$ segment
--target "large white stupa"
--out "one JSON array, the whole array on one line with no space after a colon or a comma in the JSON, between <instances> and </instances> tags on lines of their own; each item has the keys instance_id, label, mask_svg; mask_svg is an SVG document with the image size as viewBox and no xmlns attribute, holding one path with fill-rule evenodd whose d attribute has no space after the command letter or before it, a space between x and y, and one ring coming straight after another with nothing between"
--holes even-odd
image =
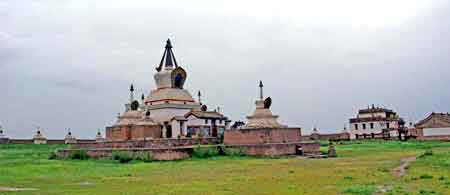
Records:
<instances>
[{"instance_id":1,"label":"large white stupa","mask_svg":"<svg viewBox=\"0 0 450 195\"><path fill-rule=\"evenodd\" d=\"M111 137L122 138L126 135L128 139L159 138L193 137L197 136L208 137L215 137L222 133L228 126L229 120L217 110L209 111L206 106L201 103L199 91L199 100L195 101L190 92L183 87L187 77L187 73L176 60L173 52L171 41L167 40L164 52L161 60L157 67L154 76L156 87L152 89L147 97L142 95L140 103L134 99L134 87L130 86L130 101L126 105L126 111L118 116L118 119L115 125L110 128L115 129L107 132L107 139L111 140Z\"/></svg>"}]
</instances>

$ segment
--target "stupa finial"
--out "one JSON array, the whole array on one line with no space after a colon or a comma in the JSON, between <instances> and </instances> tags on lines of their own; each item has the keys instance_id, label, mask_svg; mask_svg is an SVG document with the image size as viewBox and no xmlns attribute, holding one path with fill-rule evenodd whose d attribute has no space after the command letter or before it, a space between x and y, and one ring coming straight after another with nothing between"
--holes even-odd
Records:
<instances>
[{"instance_id":1,"label":"stupa finial","mask_svg":"<svg viewBox=\"0 0 450 195\"><path fill-rule=\"evenodd\" d=\"M260 95L260 100L263 100L264 96L263 95L263 84L261 80L259 81Z\"/></svg>"},{"instance_id":2,"label":"stupa finial","mask_svg":"<svg viewBox=\"0 0 450 195\"><path fill-rule=\"evenodd\" d=\"M197 96L198 94L198 101L201 105L202 104L201 99L201 92L199 89Z\"/></svg>"},{"instance_id":3,"label":"stupa finial","mask_svg":"<svg viewBox=\"0 0 450 195\"><path fill-rule=\"evenodd\" d=\"M132 83L131 82L130 89L130 103L134 101L134 87Z\"/></svg>"},{"instance_id":4,"label":"stupa finial","mask_svg":"<svg viewBox=\"0 0 450 195\"><path fill-rule=\"evenodd\" d=\"M167 39L164 54L163 52L163 56L159 65L156 69L158 72L161 71L163 66L166 67L171 67L175 66L175 68L178 67L175 57L172 50L173 47L172 46L170 39Z\"/></svg>"}]
</instances>

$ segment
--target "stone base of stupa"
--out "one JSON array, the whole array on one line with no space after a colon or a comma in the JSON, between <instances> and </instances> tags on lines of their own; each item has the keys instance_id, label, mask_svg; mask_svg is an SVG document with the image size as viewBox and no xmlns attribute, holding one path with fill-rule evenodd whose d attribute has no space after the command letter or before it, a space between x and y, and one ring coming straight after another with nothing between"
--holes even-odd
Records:
<instances>
[{"instance_id":1,"label":"stone base of stupa","mask_svg":"<svg viewBox=\"0 0 450 195\"><path fill-rule=\"evenodd\" d=\"M64 140L65 144L73 144L77 143L77 139L72 137L70 138L65 138Z\"/></svg>"},{"instance_id":2,"label":"stone base of stupa","mask_svg":"<svg viewBox=\"0 0 450 195\"><path fill-rule=\"evenodd\" d=\"M0 144L5 144L9 143L9 138L5 137L0 137Z\"/></svg>"},{"instance_id":3,"label":"stone base of stupa","mask_svg":"<svg viewBox=\"0 0 450 195\"><path fill-rule=\"evenodd\" d=\"M224 143L226 147L239 149L243 153L248 155L265 156L295 155L318 155L320 152L320 144L312 142L301 141L301 129L297 128L277 127L279 128L246 128L229 130L225 131L224 138Z\"/></svg>"},{"instance_id":4,"label":"stone base of stupa","mask_svg":"<svg viewBox=\"0 0 450 195\"><path fill-rule=\"evenodd\" d=\"M35 137L33 140L34 144L47 144L47 139L44 137Z\"/></svg>"}]
</instances>

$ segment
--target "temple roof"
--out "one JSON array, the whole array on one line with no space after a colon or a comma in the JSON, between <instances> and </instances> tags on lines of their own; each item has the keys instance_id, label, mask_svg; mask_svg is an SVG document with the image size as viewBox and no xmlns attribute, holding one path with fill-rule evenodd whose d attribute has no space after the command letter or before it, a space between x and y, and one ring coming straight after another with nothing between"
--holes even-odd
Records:
<instances>
[{"instance_id":1,"label":"temple roof","mask_svg":"<svg viewBox=\"0 0 450 195\"><path fill-rule=\"evenodd\" d=\"M166 42L165 50L160 63L158 67L156 69L158 72L162 70L164 64L164 67L174 67L175 65L175 68L179 66L178 65L177 63L174 55L172 49L173 48L171 42L169 38Z\"/></svg>"},{"instance_id":2,"label":"temple roof","mask_svg":"<svg viewBox=\"0 0 450 195\"><path fill-rule=\"evenodd\" d=\"M426 118L422 120L415 124L415 127L418 128L435 128L446 127L450 127L450 114L448 113L435 113L433 112Z\"/></svg>"},{"instance_id":3,"label":"temple roof","mask_svg":"<svg viewBox=\"0 0 450 195\"><path fill-rule=\"evenodd\" d=\"M186 118L190 116L191 115L193 115L198 118L205 119L214 119L225 120L228 118L215 111L191 111L185 115Z\"/></svg>"},{"instance_id":4,"label":"temple roof","mask_svg":"<svg viewBox=\"0 0 450 195\"><path fill-rule=\"evenodd\" d=\"M375 107L373 104L372 107L366 108L368 109L363 109L359 110L359 114L377 113L383 112L388 113L396 113L394 112L393 111L393 110L380 107Z\"/></svg>"}]
</instances>

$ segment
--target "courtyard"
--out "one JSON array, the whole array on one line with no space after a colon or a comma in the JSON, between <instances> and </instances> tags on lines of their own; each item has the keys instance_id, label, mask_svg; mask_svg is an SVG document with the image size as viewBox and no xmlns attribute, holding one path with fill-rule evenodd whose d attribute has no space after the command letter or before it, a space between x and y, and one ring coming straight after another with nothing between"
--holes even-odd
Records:
<instances>
[{"instance_id":1,"label":"courtyard","mask_svg":"<svg viewBox=\"0 0 450 195\"><path fill-rule=\"evenodd\" d=\"M113 160L49 160L49 154L57 149L64 148L64 145L0 145L0 194L134 194L151 195L174 194L335 194L359 194L363 195L378 194L450 194L450 142L428 142L366 141L364 142L344 142L336 144L338 158L313 159L295 156L279 158L262 158L242 156L217 156L206 158L193 158L179 161L163 162L155 161L151 162L133 161L123 164ZM322 152L327 150L326 143L322 143Z\"/></svg>"}]
</instances>

